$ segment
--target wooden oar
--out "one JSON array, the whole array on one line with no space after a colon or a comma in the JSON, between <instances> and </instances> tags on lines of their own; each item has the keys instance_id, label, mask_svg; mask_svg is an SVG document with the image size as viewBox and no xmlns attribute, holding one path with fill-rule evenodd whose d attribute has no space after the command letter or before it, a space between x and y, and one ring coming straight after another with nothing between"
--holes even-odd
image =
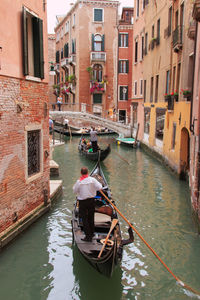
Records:
<instances>
[{"instance_id":1,"label":"wooden oar","mask_svg":"<svg viewBox=\"0 0 200 300\"><path fill-rule=\"evenodd\" d=\"M70 141L72 139L72 135L70 126L68 124L70 136Z\"/></svg>"},{"instance_id":2,"label":"wooden oar","mask_svg":"<svg viewBox=\"0 0 200 300\"><path fill-rule=\"evenodd\" d=\"M128 164L130 165L130 163L124 158L115 151L113 152L118 156Z\"/></svg>"},{"instance_id":3,"label":"wooden oar","mask_svg":"<svg viewBox=\"0 0 200 300\"><path fill-rule=\"evenodd\" d=\"M140 234L137 230L127 219L119 210L112 202L104 193L101 189L100 192L105 198L113 207L119 214L128 224L136 233L141 239L145 244L152 252L158 259L163 265L167 270L175 279L181 286L187 289L197 295L200 296L200 293L196 291L191 287L186 284L177 277L169 268L162 260L158 255L153 249L145 240Z\"/></svg>"},{"instance_id":4,"label":"wooden oar","mask_svg":"<svg viewBox=\"0 0 200 300\"><path fill-rule=\"evenodd\" d=\"M103 251L106 245L110 235L112 231L118 222L118 219L113 219L113 221L112 221L110 229L107 235L103 245L98 256L98 258L100 258Z\"/></svg>"}]
</instances>

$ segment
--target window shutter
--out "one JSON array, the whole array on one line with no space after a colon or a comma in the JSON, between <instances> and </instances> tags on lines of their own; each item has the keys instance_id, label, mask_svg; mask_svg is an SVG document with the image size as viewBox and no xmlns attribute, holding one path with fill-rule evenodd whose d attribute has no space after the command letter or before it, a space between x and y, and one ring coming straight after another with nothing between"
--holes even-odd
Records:
<instances>
[{"instance_id":1,"label":"window shutter","mask_svg":"<svg viewBox=\"0 0 200 300\"><path fill-rule=\"evenodd\" d=\"M126 64L126 73L129 73L129 61L127 59Z\"/></svg>"},{"instance_id":2,"label":"window shutter","mask_svg":"<svg viewBox=\"0 0 200 300\"><path fill-rule=\"evenodd\" d=\"M29 74L28 65L28 48L27 31L27 23L26 14L26 10L23 6L22 15L22 25L23 41L23 73L24 75L28 75Z\"/></svg>"},{"instance_id":3,"label":"window shutter","mask_svg":"<svg viewBox=\"0 0 200 300\"><path fill-rule=\"evenodd\" d=\"M104 46L105 48L104 44L105 46L105 35L102 35L102 42L101 47L101 51L104 51Z\"/></svg>"},{"instance_id":4,"label":"window shutter","mask_svg":"<svg viewBox=\"0 0 200 300\"><path fill-rule=\"evenodd\" d=\"M119 59L118 64L118 73L121 73L121 61Z\"/></svg>"},{"instance_id":5,"label":"window shutter","mask_svg":"<svg viewBox=\"0 0 200 300\"><path fill-rule=\"evenodd\" d=\"M128 34L126 34L126 45L128 48Z\"/></svg>"},{"instance_id":6,"label":"window shutter","mask_svg":"<svg viewBox=\"0 0 200 300\"><path fill-rule=\"evenodd\" d=\"M123 100L123 86L121 86L120 89L120 100Z\"/></svg>"},{"instance_id":7,"label":"window shutter","mask_svg":"<svg viewBox=\"0 0 200 300\"><path fill-rule=\"evenodd\" d=\"M40 78L43 79L44 79L44 57L43 42L43 20L39 19L39 42L40 56L39 54L40 58Z\"/></svg>"},{"instance_id":8,"label":"window shutter","mask_svg":"<svg viewBox=\"0 0 200 300\"><path fill-rule=\"evenodd\" d=\"M94 34L92 34L92 51L94 51Z\"/></svg>"},{"instance_id":9,"label":"window shutter","mask_svg":"<svg viewBox=\"0 0 200 300\"><path fill-rule=\"evenodd\" d=\"M118 37L118 46L121 47L121 34L119 34Z\"/></svg>"},{"instance_id":10,"label":"window shutter","mask_svg":"<svg viewBox=\"0 0 200 300\"><path fill-rule=\"evenodd\" d=\"M64 45L64 57L67 58L68 56L68 43Z\"/></svg>"},{"instance_id":11,"label":"window shutter","mask_svg":"<svg viewBox=\"0 0 200 300\"><path fill-rule=\"evenodd\" d=\"M128 86L126 86L127 91L126 92L125 96L125 100L128 100Z\"/></svg>"},{"instance_id":12,"label":"window shutter","mask_svg":"<svg viewBox=\"0 0 200 300\"><path fill-rule=\"evenodd\" d=\"M39 48L40 50L39 37L39 19L37 17L33 17L32 19L32 23L33 39L33 44L34 66L34 76L39 78L40 76L40 53Z\"/></svg>"}]
</instances>

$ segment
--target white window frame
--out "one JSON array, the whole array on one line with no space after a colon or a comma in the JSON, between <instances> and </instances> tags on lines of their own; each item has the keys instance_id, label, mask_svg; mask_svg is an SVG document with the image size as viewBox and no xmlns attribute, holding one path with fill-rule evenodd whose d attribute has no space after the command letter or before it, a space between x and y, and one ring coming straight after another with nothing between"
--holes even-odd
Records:
<instances>
[{"instance_id":1,"label":"white window frame","mask_svg":"<svg viewBox=\"0 0 200 300\"><path fill-rule=\"evenodd\" d=\"M120 70L121 68L121 72L118 73L120 74L128 74L126 66L126 61L127 63L128 59L120 59L119 61L121 65Z\"/></svg>"},{"instance_id":2,"label":"white window frame","mask_svg":"<svg viewBox=\"0 0 200 300\"><path fill-rule=\"evenodd\" d=\"M76 21L76 16L77 15L73 14L73 20L72 27L75 27Z\"/></svg>"},{"instance_id":3,"label":"white window frame","mask_svg":"<svg viewBox=\"0 0 200 300\"><path fill-rule=\"evenodd\" d=\"M93 8L93 22L99 23L103 23L104 21L104 9L102 8ZM94 20L95 16L95 10L98 10L96 9L101 10L102 10L102 20L100 21L96 21Z\"/></svg>"},{"instance_id":4,"label":"white window frame","mask_svg":"<svg viewBox=\"0 0 200 300\"><path fill-rule=\"evenodd\" d=\"M128 46L126 44L126 40L125 36L129 36L130 35L126 32L122 32L118 33L120 34L120 45L122 45L118 47L123 48L128 48ZM123 35L123 40L122 38Z\"/></svg>"}]
</instances>

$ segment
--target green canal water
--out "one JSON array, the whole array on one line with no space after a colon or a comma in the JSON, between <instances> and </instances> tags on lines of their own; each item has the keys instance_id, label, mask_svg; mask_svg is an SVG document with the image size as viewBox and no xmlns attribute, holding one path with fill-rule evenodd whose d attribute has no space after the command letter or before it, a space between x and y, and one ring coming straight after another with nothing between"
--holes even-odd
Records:
<instances>
[{"instance_id":1,"label":"green canal water","mask_svg":"<svg viewBox=\"0 0 200 300\"><path fill-rule=\"evenodd\" d=\"M72 192L72 186L79 176L80 168L86 164L91 171L94 164L78 154L77 147L79 139L74 137L71 142L67 139L65 145L57 147L54 152L54 160L60 165L60 174L59 179L63 179L63 196L53 206L50 212L43 217L0 253L0 300L69 300L73 299L90 300L102 300L145 299L162 300L197 299L197 297L177 284L175 280L146 246L136 234L134 243L124 247L122 264L115 271L111 279L104 277L91 267L84 259L72 243L71 224L71 213L75 198ZM111 137L98 138L101 145L111 143L111 155L102 163L102 167L112 191L113 196L119 209L128 219L178 278L200 292L200 238L191 216L191 210L189 188L186 182L178 180L174 175L158 162L139 149L135 150L124 146L117 145ZM121 227L124 238L127 238L127 224L120 218ZM128 160L129 164L121 158Z\"/></svg>"}]
</instances>

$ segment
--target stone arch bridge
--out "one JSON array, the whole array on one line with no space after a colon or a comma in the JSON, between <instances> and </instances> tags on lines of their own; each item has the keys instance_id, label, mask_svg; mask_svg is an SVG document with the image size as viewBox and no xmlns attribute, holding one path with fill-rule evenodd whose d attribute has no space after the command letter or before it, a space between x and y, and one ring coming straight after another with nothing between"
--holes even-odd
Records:
<instances>
[{"instance_id":1,"label":"stone arch bridge","mask_svg":"<svg viewBox=\"0 0 200 300\"><path fill-rule=\"evenodd\" d=\"M126 125L120 122L115 122L95 115L84 112L61 111L60 111L50 111L49 113L50 117L54 120L61 120L66 117L73 124L80 124L76 126L78 127L84 127L84 125L81 125L87 122L91 124L91 125L98 126L106 127L111 130L119 134L121 134L125 137L131 137L132 135L132 128L130 125Z\"/></svg>"}]
</instances>

